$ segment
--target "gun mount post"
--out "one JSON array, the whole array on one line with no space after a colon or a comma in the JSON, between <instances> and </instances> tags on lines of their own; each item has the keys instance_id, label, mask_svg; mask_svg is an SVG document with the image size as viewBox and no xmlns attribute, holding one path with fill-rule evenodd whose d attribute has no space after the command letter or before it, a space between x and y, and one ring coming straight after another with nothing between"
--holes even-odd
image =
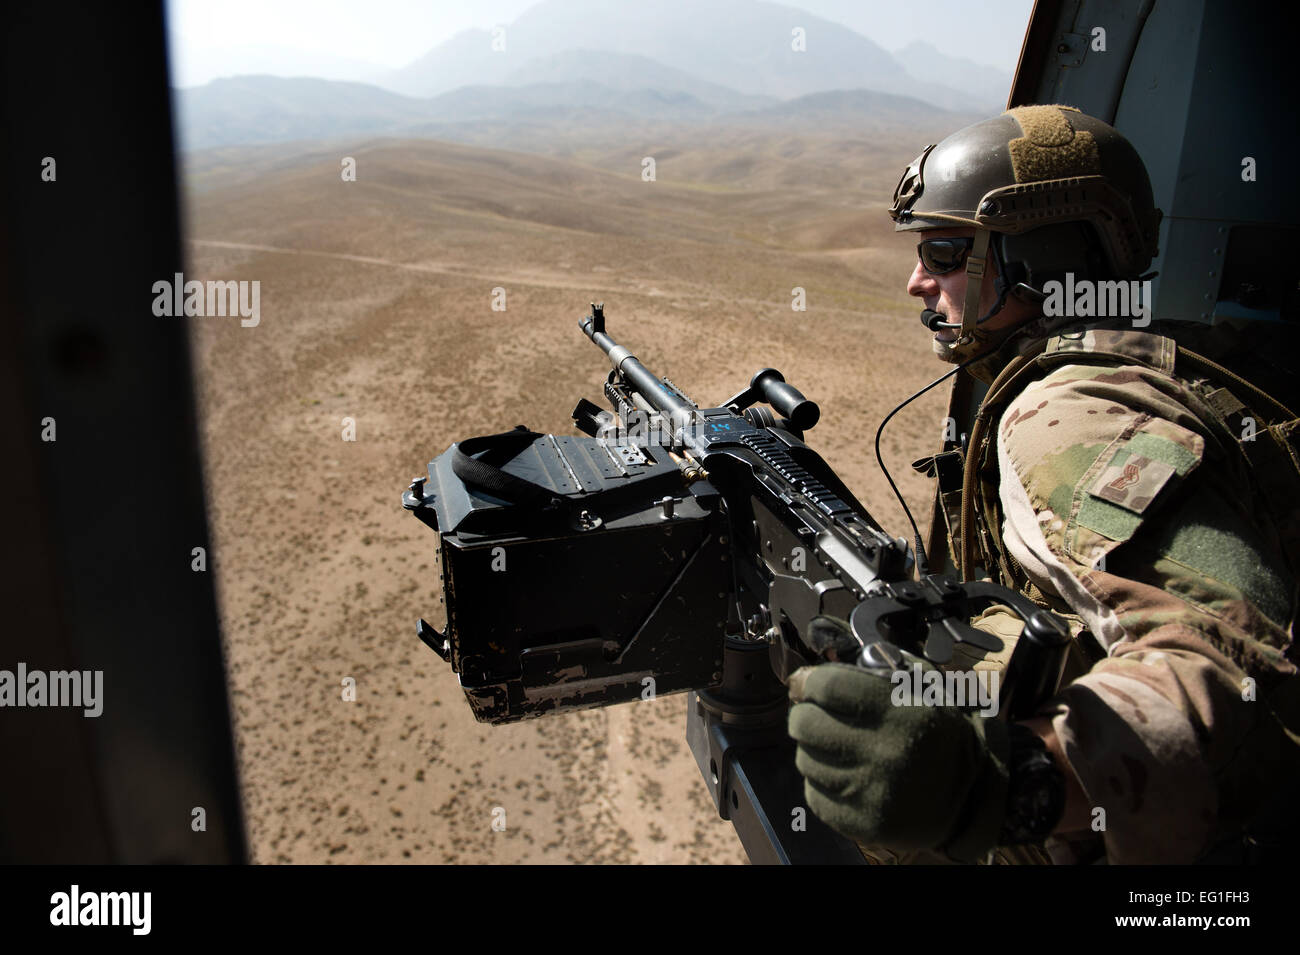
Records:
<instances>
[{"instance_id":1,"label":"gun mount post","mask_svg":"<svg viewBox=\"0 0 1300 955\"><path fill-rule=\"evenodd\" d=\"M788 693L772 672L767 643L728 637L724 650L724 683L719 687L689 693L687 707L687 740L720 817L731 822L752 864L866 864L856 844L823 824L805 804L803 780L795 765L795 744L787 733Z\"/></svg>"}]
</instances>

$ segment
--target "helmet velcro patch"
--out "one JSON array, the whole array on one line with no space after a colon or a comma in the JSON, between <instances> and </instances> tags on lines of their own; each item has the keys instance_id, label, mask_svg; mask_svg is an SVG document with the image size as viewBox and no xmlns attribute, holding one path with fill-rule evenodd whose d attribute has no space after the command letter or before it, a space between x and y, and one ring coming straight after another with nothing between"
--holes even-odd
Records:
<instances>
[{"instance_id":1,"label":"helmet velcro patch","mask_svg":"<svg viewBox=\"0 0 1300 955\"><path fill-rule=\"evenodd\" d=\"M1016 119L1024 135L1008 143L1015 181L1019 183L1101 174L1100 154L1092 133L1074 129L1059 106L1022 106L1007 112Z\"/></svg>"}]
</instances>

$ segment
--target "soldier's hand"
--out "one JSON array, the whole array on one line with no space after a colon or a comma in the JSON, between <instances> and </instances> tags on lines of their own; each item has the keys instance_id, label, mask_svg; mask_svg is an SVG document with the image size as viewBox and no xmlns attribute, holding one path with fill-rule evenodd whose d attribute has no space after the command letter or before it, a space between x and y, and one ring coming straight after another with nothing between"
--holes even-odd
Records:
<instances>
[{"instance_id":1,"label":"soldier's hand","mask_svg":"<svg viewBox=\"0 0 1300 955\"><path fill-rule=\"evenodd\" d=\"M797 743L796 766L805 778L805 795L809 808L832 828L864 843L899 850L936 849L959 861L976 861L996 845L1006 809L1008 744L1005 724L949 706L895 705L892 680L867 669L842 663L828 663L795 671L790 680L789 734Z\"/></svg>"}]
</instances>

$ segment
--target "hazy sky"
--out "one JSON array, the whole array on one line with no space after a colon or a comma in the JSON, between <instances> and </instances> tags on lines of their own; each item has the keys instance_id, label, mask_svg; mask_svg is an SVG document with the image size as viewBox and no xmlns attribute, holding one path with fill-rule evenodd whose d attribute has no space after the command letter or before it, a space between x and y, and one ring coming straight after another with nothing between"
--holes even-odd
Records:
<instances>
[{"instance_id":1,"label":"hazy sky","mask_svg":"<svg viewBox=\"0 0 1300 955\"><path fill-rule=\"evenodd\" d=\"M175 86L201 85L216 76L255 72L314 75L334 79L363 79L370 73L403 66L463 29L508 24L538 0L232 0L167 0ZM868 0L799 0L785 4L846 26L892 51L921 38L945 53L1013 72L1034 0ZM654 3L650 0L609 0L613 3Z\"/></svg>"}]
</instances>

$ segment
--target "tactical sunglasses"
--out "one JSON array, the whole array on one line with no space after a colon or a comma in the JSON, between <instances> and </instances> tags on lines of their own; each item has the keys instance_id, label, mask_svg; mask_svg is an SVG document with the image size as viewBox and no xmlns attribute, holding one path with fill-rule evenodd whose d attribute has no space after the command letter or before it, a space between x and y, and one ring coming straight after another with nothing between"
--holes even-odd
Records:
<instances>
[{"instance_id":1,"label":"tactical sunglasses","mask_svg":"<svg viewBox=\"0 0 1300 955\"><path fill-rule=\"evenodd\" d=\"M933 275L940 275L952 272L962 266L974 243L974 237L955 237L922 240L917 247L918 257L925 271Z\"/></svg>"}]
</instances>

